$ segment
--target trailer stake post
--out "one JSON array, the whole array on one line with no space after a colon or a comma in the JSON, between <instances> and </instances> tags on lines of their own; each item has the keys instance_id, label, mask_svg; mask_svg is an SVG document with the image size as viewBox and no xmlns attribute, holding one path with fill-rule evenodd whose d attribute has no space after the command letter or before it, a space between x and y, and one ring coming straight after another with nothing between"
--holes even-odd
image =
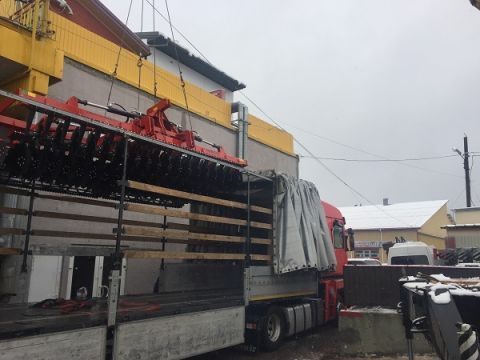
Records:
<instances>
[{"instance_id":1,"label":"trailer stake post","mask_svg":"<svg viewBox=\"0 0 480 360\"><path fill-rule=\"evenodd\" d=\"M167 228L167 217L165 214L163 217L163 221L162 228L165 232ZM162 242L162 251L165 251L166 245L166 238L164 235L161 240ZM160 269L163 270L165 270L165 259L162 259L161 261L161 265ZM165 207L165 210L167 210L167 207Z\"/></svg>"},{"instance_id":2,"label":"trailer stake post","mask_svg":"<svg viewBox=\"0 0 480 360\"><path fill-rule=\"evenodd\" d=\"M28 270L27 264L29 248L29 245L31 233L31 226L33 214L33 210L35 195L35 180L33 180L32 183L29 201L29 208L28 212L27 221L26 233L23 252L23 258L21 268L21 272L25 274Z\"/></svg>"},{"instance_id":3,"label":"trailer stake post","mask_svg":"<svg viewBox=\"0 0 480 360\"><path fill-rule=\"evenodd\" d=\"M250 255L251 247L251 198L250 194L251 190L251 183L250 174L247 174L247 216L246 237L246 267L250 267L251 259L251 253Z\"/></svg>"},{"instance_id":4,"label":"trailer stake post","mask_svg":"<svg viewBox=\"0 0 480 360\"><path fill-rule=\"evenodd\" d=\"M120 184L121 188L121 192L118 210L118 218L116 232L116 241L115 252L113 255L113 265L111 273L108 309L108 321L107 325L113 328L116 324L116 318L118 306L118 301L120 289L121 275L121 243L123 228L123 216L125 205L125 200L128 154L128 137L124 136L124 149L122 179Z\"/></svg>"},{"instance_id":5,"label":"trailer stake post","mask_svg":"<svg viewBox=\"0 0 480 360\"><path fill-rule=\"evenodd\" d=\"M245 256L244 265L244 305L248 306L249 302L250 284L251 271L250 267L251 261L250 247L251 243L251 235L250 231L251 223L251 217L250 212L251 208L251 204L250 191L251 193L250 184L250 174L247 174L247 209L246 207L247 215L246 234L245 238L244 249Z\"/></svg>"}]
</instances>

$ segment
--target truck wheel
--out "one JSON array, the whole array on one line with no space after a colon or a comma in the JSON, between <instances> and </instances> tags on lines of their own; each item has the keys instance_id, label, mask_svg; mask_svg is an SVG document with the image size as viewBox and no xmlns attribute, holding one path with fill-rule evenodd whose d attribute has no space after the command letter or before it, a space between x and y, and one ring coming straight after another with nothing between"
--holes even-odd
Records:
<instances>
[{"instance_id":1,"label":"truck wheel","mask_svg":"<svg viewBox=\"0 0 480 360\"><path fill-rule=\"evenodd\" d=\"M263 349L267 351L274 351L279 347L285 336L286 326L285 320L282 309L278 307L270 307L264 319L264 325L262 329Z\"/></svg>"}]
</instances>

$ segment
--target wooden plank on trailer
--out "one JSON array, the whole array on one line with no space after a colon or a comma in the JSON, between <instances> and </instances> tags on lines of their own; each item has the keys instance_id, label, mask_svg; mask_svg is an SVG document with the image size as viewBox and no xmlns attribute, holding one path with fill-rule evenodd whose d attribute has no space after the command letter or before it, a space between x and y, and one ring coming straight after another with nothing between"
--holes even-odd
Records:
<instances>
[{"instance_id":1,"label":"wooden plank on trailer","mask_svg":"<svg viewBox=\"0 0 480 360\"><path fill-rule=\"evenodd\" d=\"M0 255L19 255L23 252L22 251L21 249L13 248L0 248Z\"/></svg>"},{"instance_id":2,"label":"wooden plank on trailer","mask_svg":"<svg viewBox=\"0 0 480 360\"><path fill-rule=\"evenodd\" d=\"M37 217L49 218L82 221L94 222L115 224L118 222L118 218L100 217L87 215L77 214L72 214L55 212L43 211L34 211L33 215ZM127 225L141 226L156 227L163 227L163 224L159 223L142 221L134 220L123 219L123 223ZM1 213L1 207L0 210Z\"/></svg>"},{"instance_id":3,"label":"wooden plank on trailer","mask_svg":"<svg viewBox=\"0 0 480 360\"><path fill-rule=\"evenodd\" d=\"M245 237L239 236L204 233L196 233L185 231L173 231L149 228L143 228L128 226L123 226L123 232L128 235L154 236L161 237L165 237L171 239L184 239L220 242L241 243L245 243ZM254 244L263 244L267 245L272 243L269 239L256 238L252 238L251 241Z\"/></svg>"},{"instance_id":4,"label":"wooden plank on trailer","mask_svg":"<svg viewBox=\"0 0 480 360\"><path fill-rule=\"evenodd\" d=\"M43 211L34 211L33 216L39 217L50 218L64 219L71 220L84 221L106 223L115 224L119 221L117 218L101 217L87 215L75 214L71 214L55 212ZM163 228L163 223L160 223L136 220L123 219L122 223L126 225L139 226L143 226L159 228ZM188 224L184 224L169 222L167 222L166 227L168 228L186 230L189 226ZM28 212L25 210L25 216ZM2 211L0 207L0 214Z\"/></svg>"},{"instance_id":5,"label":"wooden plank on trailer","mask_svg":"<svg viewBox=\"0 0 480 360\"><path fill-rule=\"evenodd\" d=\"M25 235L25 230L18 228L0 228L0 235Z\"/></svg>"},{"instance_id":6,"label":"wooden plank on trailer","mask_svg":"<svg viewBox=\"0 0 480 360\"><path fill-rule=\"evenodd\" d=\"M115 203L106 201L73 196L57 195L40 193L36 193L33 195L37 198L69 202L85 204L90 205L108 207L113 208L117 207ZM26 196L30 196L31 192L26 190L10 187L0 186L0 193L6 193L10 194Z\"/></svg>"},{"instance_id":7,"label":"wooden plank on trailer","mask_svg":"<svg viewBox=\"0 0 480 360\"><path fill-rule=\"evenodd\" d=\"M71 238L86 239L109 240L114 240L116 239L115 235L111 234L92 233L76 232L61 231L49 230L42 230L36 229L31 232L31 236L50 237Z\"/></svg>"},{"instance_id":8,"label":"wooden plank on trailer","mask_svg":"<svg viewBox=\"0 0 480 360\"><path fill-rule=\"evenodd\" d=\"M125 250L124 253L125 257L130 258L155 259L172 259L183 260L187 259L208 260L242 260L245 258L245 254L233 253L209 253L187 252L154 251L132 250ZM251 259L255 261L269 261L273 258L269 255L262 255L252 254Z\"/></svg>"},{"instance_id":9,"label":"wooden plank on trailer","mask_svg":"<svg viewBox=\"0 0 480 360\"><path fill-rule=\"evenodd\" d=\"M116 235L114 234L89 233L77 232L57 231L53 230L32 230L32 236L45 237L50 237L70 239L82 239L101 240L116 241ZM153 237L141 236L122 235L121 242L134 242L157 243L161 243L162 239ZM187 239L170 239L166 238L165 242L168 243L189 244L198 245L200 241L195 241Z\"/></svg>"},{"instance_id":10,"label":"wooden plank on trailer","mask_svg":"<svg viewBox=\"0 0 480 360\"><path fill-rule=\"evenodd\" d=\"M135 204L130 203L125 205L126 210L149 214L155 214L165 216L194 220L226 224L243 226L247 226L247 221L242 219L236 219L224 217L187 212L175 210L165 209L149 205ZM250 222L251 227L267 229L273 229L271 224L256 222Z\"/></svg>"},{"instance_id":11,"label":"wooden plank on trailer","mask_svg":"<svg viewBox=\"0 0 480 360\"><path fill-rule=\"evenodd\" d=\"M0 186L0 193L10 194L17 195L26 196L30 196L31 194L31 192L30 191L12 187Z\"/></svg>"},{"instance_id":12,"label":"wooden plank on trailer","mask_svg":"<svg viewBox=\"0 0 480 360\"><path fill-rule=\"evenodd\" d=\"M28 211L24 209L13 208L9 207L0 207L0 213L18 215L28 215Z\"/></svg>"},{"instance_id":13,"label":"wooden plank on trailer","mask_svg":"<svg viewBox=\"0 0 480 360\"><path fill-rule=\"evenodd\" d=\"M116 204L117 203L100 200L86 198L70 196L62 196L46 194L36 194L35 196L38 198L53 200L60 201L77 203L96 206L107 207L112 208L116 208Z\"/></svg>"},{"instance_id":14,"label":"wooden plank on trailer","mask_svg":"<svg viewBox=\"0 0 480 360\"><path fill-rule=\"evenodd\" d=\"M152 192L164 195L188 200L192 200L202 202L218 205L237 208L242 209L247 209L247 204L235 201L228 200L216 198L208 196L185 192L168 188L147 184L134 181L128 181L128 187L143 191ZM267 208L251 205L250 208L252 211L264 213L268 214L272 214L272 210Z\"/></svg>"}]
</instances>

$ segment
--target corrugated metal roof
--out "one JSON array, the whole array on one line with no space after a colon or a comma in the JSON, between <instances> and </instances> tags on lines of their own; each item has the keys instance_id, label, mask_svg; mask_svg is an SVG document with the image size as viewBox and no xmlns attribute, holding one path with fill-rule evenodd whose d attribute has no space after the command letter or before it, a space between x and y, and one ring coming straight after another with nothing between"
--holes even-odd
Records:
<instances>
[{"instance_id":1,"label":"corrugated metal roof","mask_svg":"<svg viewBox=\"0 0 480 360\"><path fill-rule=\"evenodd\" d=\"M447 200L436 200L434 201L428 201L400 203L384 206L385 205L344 207L339 208L346 220L346 226L356 230L381 229L395 229L418 228L422 227L428 219L432 217L439 209L447 203Z\"/></svg>"},{"instance_id":2,"label":"corrugated metal roof","mask_svg":"<svg viewBox=\"0 0 480 360\"><path fill-rule=\"evenodd\" d=\"M190 53L187 49L180 45L175 43L168 37L158 32L145 32L136 34L141 38L146 39L148 44L153 47L164 53L175 60L178 54L179 62L197 72L217 83L229 90L233 92L239 90L244 89L246 85L233 78L206 61Z\"/></svg>"}]
</instances>

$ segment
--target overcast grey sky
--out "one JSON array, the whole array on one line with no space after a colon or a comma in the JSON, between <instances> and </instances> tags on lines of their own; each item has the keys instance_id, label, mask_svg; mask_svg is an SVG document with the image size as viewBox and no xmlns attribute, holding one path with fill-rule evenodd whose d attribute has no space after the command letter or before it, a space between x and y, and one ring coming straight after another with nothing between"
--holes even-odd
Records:
<instances>
[{"instance_id":1,"label":"overcast grey sky","mask_svg":"<svg viewBox=\"0 0 480 360\"><path fill-rule=\"evenodd\" d=\"M464 131L469 135L471 151L480 151L480 12L471 6L468 0L419 0L415 1L381 0L264 1L170 0L169 5L173 22L202 52L216 66L247 85L246 93L317 156L356 159L372 159L376 157L339 145L325 139L331 139L368 152L390 158L404 158L452 155L452 145L462 149ZM462 159L458 156L443 159L402 163L323 161L338 175L372 202L381 203L383 197L389 197L391 202L448 199L451 207L465 206L465 201ZM339 206L367 203L326 171L314 159L301 159L300 176L316 184L323 198ZM475 204L480 206L480 155L472 170L472 193ZM129 0L102 0L123 22L126 17ZM134 0L129 26L136 31L140 30L140 11L142 0ZM144 31L152 31L152 11L145 0ZM168 24L157 15L156 30L169 35ZM156 0L158 10L166 15L164 0ZM177 41L194 52L186 42L178 36ZM254 106L249 106L251 112L264 118ZM297 153L307 155L297 145Z\"/></svg>"}]
</instances>

